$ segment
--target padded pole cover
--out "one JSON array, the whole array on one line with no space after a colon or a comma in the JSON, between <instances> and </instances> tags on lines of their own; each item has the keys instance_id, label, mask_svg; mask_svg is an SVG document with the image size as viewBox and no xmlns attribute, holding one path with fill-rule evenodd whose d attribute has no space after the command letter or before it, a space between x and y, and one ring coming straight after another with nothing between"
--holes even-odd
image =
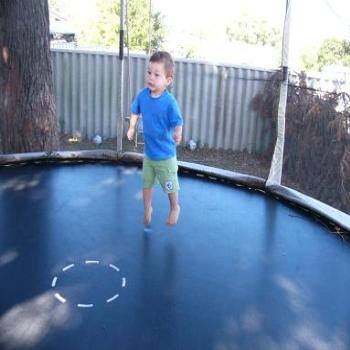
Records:
<instances>
[{"instance_id":1,"label":"padded pole cover","mask_svg":"<svg viewBox=\"0 0 350 350\"><path fill-rule=\"evenodd\" d=\"M285 116L287 100L288 87L288 65L289 43L289 35L291 4L291 0L287 0L286 7L286 11L284 23L282 53L282 63L283 71L287 73L286 75L284 72L284 78L281 83L280 90L280 95L278 111L277 130L277 137L272 161L269 174L266 185L280 185L281 183L282 172L283 162L284 140L285 132Z\"/></svg>"}]
</instances>

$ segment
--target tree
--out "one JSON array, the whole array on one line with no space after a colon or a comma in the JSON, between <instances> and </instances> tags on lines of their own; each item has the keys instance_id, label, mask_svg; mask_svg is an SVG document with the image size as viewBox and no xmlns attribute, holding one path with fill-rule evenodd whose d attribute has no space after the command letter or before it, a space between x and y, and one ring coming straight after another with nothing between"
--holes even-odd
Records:
<instances>
[{"instance_id":1,"label":"tree","mask_svg":"<svg viewBox=\"0 0 350 350\"><path fill-rule=\"evenodd\" d=\"M269 24L267 20L263 18L253 18L247 14L243 13L234 21L233 26L228 25L226 28L226 35L230 41L239 41L255 45L263 45L261 46L269 45L273 47L278 47L282 39L281 32L278 28L273 26Z\"/></svg>"},{"instance_id":2,"label":"tree","mask_svg":"<svg viewBox=\"0 0 350 350\"><path fill-rule=\"evenodd\" d=\"M149 0L127 0L128 14L128 23L129 47L131 50L148 52L149 48L152 51L159 49L164 41L165 31L163 23L163 17L160 12L150 13ZM80 36L78 32L78 43L85 45L112 46L117 47L119 43L120 13L120 0L97 0L97 16L91 20L82 28Z\"/></svg>"},{"instance_id":3,"label":"tree","mask_svg":"<svg viewBox=\"0 0 350 350\"><path fill-rule=\"evenodd\" d=\"M58 131L53 93L52 72L50 54L49 31L49 16L47 0L0 0L0 46L1 50L0 61L0 126L2 149L3 153L41 151L51 151L57 149L59 144Z\"/></svg>"},{"instance_id":4,"label":"tree","mask_svg":"<svg viewBox=\"0 0 350 350\"><path fill-rule=\"evenodd\" d=\"M163 17L161 13L157 12L152 15L152 20L153 26L151 34L151 38L150 49L151 51L160 50L165 39L165 31L163 23Z\"/></svg>"},{"instance_id":5,"label":"tree","mask_svg":"<svg viewBox=\"0 0 350 350\"><path fill-rule=\"evenodd\" d=\"M302 60L304 69L311 70L318 70L320 71L326 66L334 65L350 67L350 42L344 39L334 38L329 38L324 41L316 52L307 52L302 56Z\"/></svg>"}]
</instances>

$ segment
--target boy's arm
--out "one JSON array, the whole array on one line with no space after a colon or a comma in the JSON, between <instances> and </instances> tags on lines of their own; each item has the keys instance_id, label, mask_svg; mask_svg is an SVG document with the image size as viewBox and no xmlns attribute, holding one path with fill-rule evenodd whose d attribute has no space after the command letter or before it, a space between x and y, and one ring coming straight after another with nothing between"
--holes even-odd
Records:
<instances>
[{"instance_id":1,"label":"boy's arm","mask_svg":"<svg viewBox=\"0 0 350 350\"><path fill-rule=\"evenodd\" d=\"M178 145L181 143L182 137L182 125L179 125L175 127L174 132L174 140L177 146Z\"/></svg>"},{"instance_id":2,"label":"boy's arm","mask_svg":"<svg viewBox=\"0 0 350 350\"><path fill-rule=\"evenodd\" d=\"M135 130L136 126L139 116L138 114L132 114L130 118L130 123L129 128L127 132L127 136L129 141L132 141L134 138Z\"/></svg>"}]
</instances>

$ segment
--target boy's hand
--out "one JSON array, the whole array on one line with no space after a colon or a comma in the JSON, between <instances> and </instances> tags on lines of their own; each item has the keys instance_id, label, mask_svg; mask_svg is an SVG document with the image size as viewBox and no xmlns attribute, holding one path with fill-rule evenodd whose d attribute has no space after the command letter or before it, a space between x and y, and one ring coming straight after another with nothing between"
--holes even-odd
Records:
<instances>
[{"instance_id":1,"label":"boy's hand","mask_svg":"<svg viewBox=\"0 0 350 350\"><path fill-rule=\"evenodd\" d=\"M182 137L182 127L177 127L176 129L175 127L174 136L174 140L177 146L178 145L181 143Z\"/></svg>"},{"instance_id":2,"label":"boy's hand","mask_svg":"<svg viewBox=\"0 0 350 350\"><path fill-rule=\"evenodd\" d=\"M127 132L127 137L129 141L132 141L134 139L135 129L136 128L132 128L130 127Z\"/></svg>"}]
</instances>

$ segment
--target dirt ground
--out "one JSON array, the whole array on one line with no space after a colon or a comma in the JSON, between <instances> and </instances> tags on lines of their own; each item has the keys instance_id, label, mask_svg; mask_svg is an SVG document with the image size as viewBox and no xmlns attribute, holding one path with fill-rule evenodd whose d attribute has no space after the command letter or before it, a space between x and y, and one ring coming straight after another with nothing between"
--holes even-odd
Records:
<instances>
[{"instance_id":1,"label":"dirt ground","mask_svg":"<svg viewBox=\"0 0 350 350\"><path fill-rule=\"evenodd\" d=\"M206 148L198 148L194 151L192 151L183 146L177 146L177 154L178 160L190 162L237 172L244 174L257 176L263 178L267 178L269 172L270 160L265 157L247 153L249 152L235 152L231 150L217 150ZM115 138L105 139L101 144L97 145L91 140L87 139L80 139L71 135L61 134L60 137L60 151L90 150L97 149L102 149L117 150L117 143ZM143 153L143 145L139 144L136 148L134 143L124 139L123 142L123 150L134 152ZM0 149L0 155L2 152L1 147Z\"/></svg>"}]
</instances>

